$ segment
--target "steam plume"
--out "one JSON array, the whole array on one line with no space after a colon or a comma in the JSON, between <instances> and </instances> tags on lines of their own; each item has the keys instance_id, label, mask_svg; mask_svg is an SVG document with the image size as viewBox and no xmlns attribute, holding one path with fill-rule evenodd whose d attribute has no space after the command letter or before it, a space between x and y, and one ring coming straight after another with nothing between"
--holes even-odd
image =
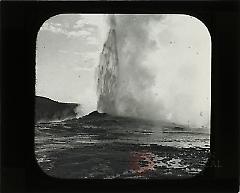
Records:
<instances>
[{"instance_id":1,"label":"steam plume","mask_svg":"<svg viewBox=\"0 0 240 193\"><path fill-rule=\"evenodd\" d=\"M189 100L189 105L183 106L181 103L173 105L173 100L180 98L177 96L188 96L183 89L183 92L169 93L170 88L164 87L160 88L161 92L157 98L154 90L158 82L156 82L156 72L150 68L149 61L149 55L157 49L157 43L149 37L149 26L156 22L161 22L165 17L161 15L111 15L108 19L110 27L109 34L103 48L98 69L98 110L104 112L117 115L124 116L136 117L153 120L171 120L169 121L185 124L190 122L193 126L199 126L207 123L200 120L196 115L192 116L192 112L199 110L194 107L191 108L191 100ZM169 74L169 82L174 78L178 82L178 77L172 77ZM165 63L160 58L159 65ZM166 94L161 96L161 93L165 93Z\"/></svg>"}]
</instances>

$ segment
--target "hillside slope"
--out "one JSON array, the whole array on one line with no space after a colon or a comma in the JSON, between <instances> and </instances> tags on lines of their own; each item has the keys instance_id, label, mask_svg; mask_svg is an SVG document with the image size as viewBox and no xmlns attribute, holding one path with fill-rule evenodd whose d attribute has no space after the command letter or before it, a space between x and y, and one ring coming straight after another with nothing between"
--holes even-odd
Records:
<instances>
[{"instance_id":1,"label":"hillside slope","mask_svg":"<svg viewBox=\"0 0 240 193\"><path fill-rule=\"evenodd\" d=\"M37 96L35 98L35 122L46 122L50 121L63 120L68 118L72 118L76 117L77 113L75 112L75 108L80 104L72 103L61 103L50 99L45 97Z\"/></svg>"}]
</instances>

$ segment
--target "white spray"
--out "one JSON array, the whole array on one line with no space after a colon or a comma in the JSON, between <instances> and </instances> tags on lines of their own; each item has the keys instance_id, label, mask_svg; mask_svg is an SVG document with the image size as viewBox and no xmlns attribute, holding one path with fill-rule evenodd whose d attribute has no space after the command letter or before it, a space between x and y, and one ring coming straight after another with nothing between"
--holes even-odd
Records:
<instances>
[{"instance_id":1,"label":"white spray","mask_svg":"<svg viewBox=\"0 0 240 193\"><path fill-rule=\"evenodd\" d=\"M109 33L100 57L100 63L98 67L98 82L97 86L98 100L98 111L104 112L121 116L126 116L135 117L152 120L166 120L177 123L184 124L191 124L191 126L200 126L205 125L209 126L209 114L206 119L198 119L202 117L201 109L196 109L196 105L194 105L192 101L196 101L189 99L189 104L185 104L181 103L181 97L185 97L193 96L178 88L176 90L176 94L173 89L166 86L159 89L161 90L156 94L156 87L158 87L159 79L156 79L157 73L148 66L149 57L157 48L156 42L150 38L149 31L149 26L156 22L161 22L165 17L161 15L112 15L108 17L110 28ZM168 82L179 81L177 77L171 77L170 72L168 76L165 74L165 77L171 78ZM164 61L160 59L158 64L164 66ZM198 112L193 115L194 111Z\"/></svg>"}]
</instances>

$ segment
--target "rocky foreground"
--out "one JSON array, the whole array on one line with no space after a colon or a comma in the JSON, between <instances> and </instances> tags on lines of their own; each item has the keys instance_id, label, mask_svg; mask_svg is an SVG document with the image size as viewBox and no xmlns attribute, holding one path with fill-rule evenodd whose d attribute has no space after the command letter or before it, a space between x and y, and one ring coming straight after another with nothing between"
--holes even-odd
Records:
<instances>
[{"instance_id":1,"label":"rocky foreground","mask_svg":"<svg viewBox=\"0 0 240 193\"><path fill-rule=\"evenodd\" d=\"M159 179L180 178L188 178L196 175L203 170L207 161L209 154L209 134L190 131L180 127L181 129L165 124L159 125L146 121L120 117L113 117L106 114L101 114L94 112L80 119L74 119L61 122L42 123L36 124L35 147L35 152L39 165L46 174L60 178L98 178L102 179L125 178L155 178Z\"/></svg>"}]
</instances>

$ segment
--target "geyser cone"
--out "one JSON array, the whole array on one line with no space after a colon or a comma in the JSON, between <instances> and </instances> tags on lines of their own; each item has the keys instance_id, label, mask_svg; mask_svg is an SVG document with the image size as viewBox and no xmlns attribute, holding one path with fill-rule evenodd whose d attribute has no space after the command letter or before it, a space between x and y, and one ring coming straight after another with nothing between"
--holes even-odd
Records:
<instances>
[{"instance_id":1,"label":"geyser cone","mask_svg":"<svg viewBox=\"0 0 240 193\"><path fill-rule=\"evenodd\" d=\"M102 112L112 114L116 114L116 98L117 90L118 68L118 58L116 42L116 33L114 28L111 28L109 32L108 37L103 47L103 49L100 58L100 63L98 67L98 76L97 89L98 99L97 108L99 112Z\"/></svg>"}]
</instances>

